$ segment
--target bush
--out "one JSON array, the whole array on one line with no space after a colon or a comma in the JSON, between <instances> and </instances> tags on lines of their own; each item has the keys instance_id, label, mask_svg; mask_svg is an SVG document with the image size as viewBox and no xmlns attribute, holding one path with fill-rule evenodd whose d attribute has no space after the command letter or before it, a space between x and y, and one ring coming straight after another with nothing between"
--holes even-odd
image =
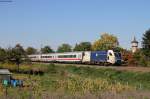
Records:
<instances>
[{"instance_id":1,"label":"bush","mask_svg":"<svg viewBox=\"0 0 150 99\"><path fill-rule=\"evenodd\" d=\"M138 50L137 52L133 54L133 58L135 63L136 63L136 65L140 66L144 66L144 67L148 66L148 60L147 60L145 55L144 55L142 50Z\"/></svg>"},{"instance_id":2,"label":"bush","mask_svg":"<svg viewBox=\"0 0 150 99\"><path fill-rule=\"evenodd\" d=\"M55 68L57 68L55 64L49 64L48 67L48 72L53 74L56 73L57 73L57 69Z\"/></svg>"}]
</instances>

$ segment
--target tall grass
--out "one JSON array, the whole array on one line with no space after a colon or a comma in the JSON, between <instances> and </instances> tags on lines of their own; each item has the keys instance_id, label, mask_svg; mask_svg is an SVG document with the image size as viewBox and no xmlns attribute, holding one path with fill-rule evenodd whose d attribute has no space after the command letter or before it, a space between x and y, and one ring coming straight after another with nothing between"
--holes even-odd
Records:
<instances>
[{"instance_id":1,"label":"tall grass","mask_svg":"<svg viewBox=\"0 0 150 99\"><path fill-rule=\"evenodd\" d=\"M135 90L135 88L131 86L127 85L124 85L118 82L114 83L109 82L108 80L99 78L95 79L89 78L85 78L78 76L73 76L68 78L64 80L62 80L57 82L58 86L57 85L58 90L60 89L64 91L66 91L73 94L77 93L81 93L84 94L88 92L89 93L96 93L94 94L107 91L111 91L117 93L119 92L129 90L127 91L131 90Z\"/></svg>"},{"instance_id":2,"label":"tall grass","mask_svg":"<svg viewBox=\"0 0 150 99\"><path fill-rule=\"evenodd\" d=\"M150 89L150 83L149 85L150 79L150 72L140 73L142 72L135 72L123 71L119 71L112 69L105 69L107 68L103 69L102 68L98 69L89 67L81 67L69 66L64 67L70 72L74 74L76 74L84 77L99 78L103 78L108 79L111 83L112 81L112 83L117 81L118 82L122 83L123 84L127 84L135 86L140 89Z\"/></svg>"}]
</instances>

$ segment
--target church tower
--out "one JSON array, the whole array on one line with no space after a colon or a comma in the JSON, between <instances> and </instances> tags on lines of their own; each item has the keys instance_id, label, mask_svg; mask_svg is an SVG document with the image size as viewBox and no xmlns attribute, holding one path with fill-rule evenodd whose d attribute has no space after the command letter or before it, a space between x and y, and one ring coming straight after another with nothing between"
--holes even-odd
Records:
<instances>
[{"instance_id":1,"label":"church tower","mask_svg":"<svg viewBox=\"0 0 150 99\"><path fill-rule=\"evenodd\" d=\"M138 40L137 42L135 36L132 42L131 43L132 47L131 50L132 48L132 53L135 53L137 51L138 47Z\"/></svg>"}]
</instances>

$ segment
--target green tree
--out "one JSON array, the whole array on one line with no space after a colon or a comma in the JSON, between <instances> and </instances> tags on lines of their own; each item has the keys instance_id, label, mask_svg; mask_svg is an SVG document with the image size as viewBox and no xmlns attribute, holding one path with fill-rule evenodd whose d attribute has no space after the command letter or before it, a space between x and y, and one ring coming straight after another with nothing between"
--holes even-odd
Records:
<instances>
[{"instance_id":1,"label":"green tree","mask_svg":"<svg viewBox=\"0 0 150 99\"><path fill-rule=\"evenodd\" d=\"M119 45L117 37L113 35L106 33L105 33L101 35L100 39L99 39L93 43L92 48L92 49L96 51L97 50L105 50L112 49L118 46Z\"/></svg>"},{"instance_id":2,"label":"green tree","mask_svg":"<svg viewBox=\"0 0 150 99\"><path fill-rule=\"evenodd\" d=\"M20 44L18 44L13 48L8 48L6 52L7 52L7 59L8 61L16 63L18 72L19 72L19 67L21 62L22 63L27 57L26 53L23 48Z\"/></svg>"},{"instance_id":3,"label":"green tree","mask_svg":"<svg viewBox=\"0 0 150 99\"><path fill-rule=\"evenodd\" d=\"M116 52L123 52L127 50L123 48L119 46L112 49Z\"/></svg>"},{"instance_id":4,"label":"green tree","mask_svg":"<svg viewBox=\"0 0 150 99\"><path fill-rule=\"evenodd\" d=\"M146 57L150 58L150 29L146 31L143 35L142 41L142 45L143 49L142 47L143 52Z\"/></svg>"},{"instance_id":5,"label":"green tree","mask_svg":"<svg viewBox=\"0 0 150 99\"><path fill-rule=\"evenodd\" d=\"M8 62L12 62L13 57L12 48L10 47L6 49L5 48L6 54L6 60L4 61Z\"/></svg>"},{"instance_id":6,"label":"green tree","mask_svg":"<svg viewBox=\"0 0 150 99\"><path fill-rule=\"evenodd\" d=\"M28 47L26 50L27 55L36 54L37 52L37 50L36 49L32 47Z\"/></svg>"},{"instance_id":7,"label":"green tree","mask_svg":"<svg viewBox=\"0 0 150 99\"><path fill-rule=\"evenodd\" d=\"M76 44L74 50L75 51L91 51L91 43L89 42L81 42L80 44Z\"/></svg>"},{"instance_id":8,"label":"green tree","mask_svg":"<svg viewBox=\"0 0 150 99\"><path fill-rule=\"evenodd\" d=\"M68 44L62 44L62 45L58 47L57 52L71 52L72 50L70 45Z\"/></svg>"},{"instance_id":9,"label":"green tree","mask_svg":"<svg viewBox=\"0 0 150 99\"><path fill-rule=\"evenodd\" d=\"M46 46L42 48L41 49L41 53L44 54L49 53L53 53L54 52L52 48L51 47L47 45L48 46Z\"/></svg>"},{"instance_id":10,"label":"green tree","mask_svg":"<svg viewBox=\"0 0 150 99\"><path fill-rule=\"evenodd\" d=\"M6 59L6 53L5 49L1 48L0 49L0 62L4 62Z\"/></svg>"}]
</instances>

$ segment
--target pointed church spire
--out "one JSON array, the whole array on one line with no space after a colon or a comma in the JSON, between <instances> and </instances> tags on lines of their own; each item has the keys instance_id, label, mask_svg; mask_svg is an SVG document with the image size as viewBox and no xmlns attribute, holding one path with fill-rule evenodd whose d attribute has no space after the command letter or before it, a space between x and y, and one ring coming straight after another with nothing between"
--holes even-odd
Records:
<instances>
[{"instance_id":1,"label":"pointed church spire","mask_svg":"<svg viewBox=\"0 0 150 99\"><path fill-rule=\"evenodd\" d=\"M135 35L134 38L132 42L130 43L138 43L138 40L137 42Z\"/></svg>"}]
</instances>

